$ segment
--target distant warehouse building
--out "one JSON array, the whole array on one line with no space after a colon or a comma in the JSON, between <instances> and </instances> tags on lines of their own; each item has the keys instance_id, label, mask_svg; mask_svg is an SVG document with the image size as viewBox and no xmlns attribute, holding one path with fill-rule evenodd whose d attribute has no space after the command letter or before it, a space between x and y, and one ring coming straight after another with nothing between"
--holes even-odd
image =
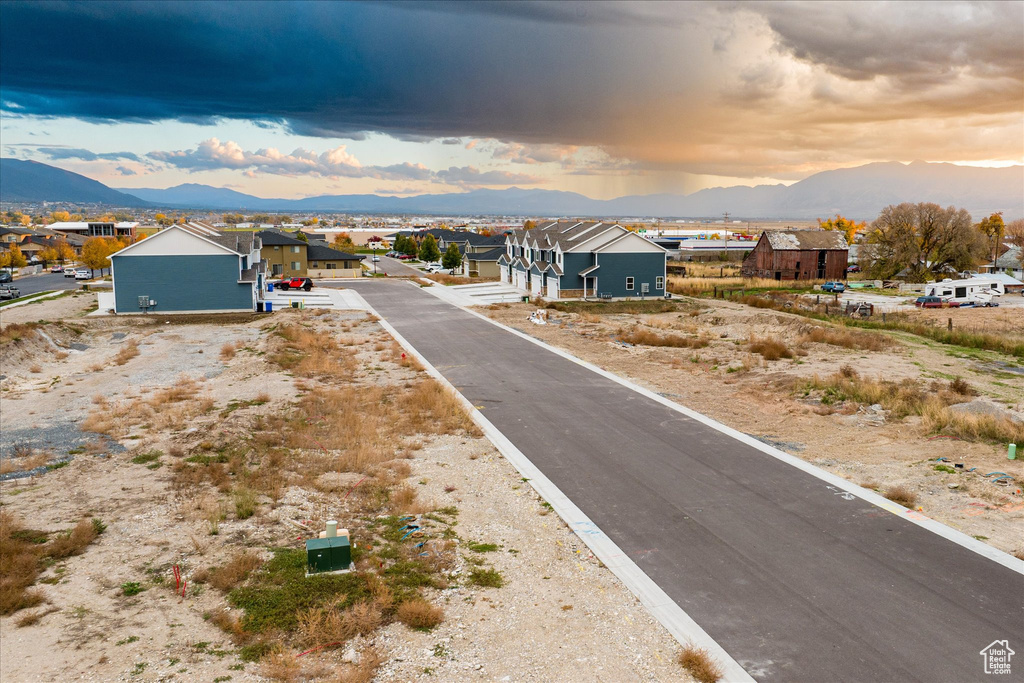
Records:
<instances>
[{"instance_id":1,"label":"distant warehouse building","mask_svg":"<svg viewBox=\"0 0 1024 683\"><path fill-rule=\"evenodd\" d=\"M111 256L114 308L116 313L138 313L146 309L158 312L206 312L255 311L265 292L265 264L260 257L261 242L258 236L250 232L221 232L206 224L189 223L171 226L152 236L128 246Z\"/></svg>"},{"instance_id":2,"label":"distant warehouse building","mask_svg":"<svg viewBox=\"0 0 1024 683\"><path fill-rule=\"evenodd\" d=\"M808 279L829 280L845 278L848 261L848 247L844 233L836 231L816 230L781 230L764 232L751 252L742 263L741 274L745 277L754 277L778 280L795 280Z\"/></svg>"}]
</instances>

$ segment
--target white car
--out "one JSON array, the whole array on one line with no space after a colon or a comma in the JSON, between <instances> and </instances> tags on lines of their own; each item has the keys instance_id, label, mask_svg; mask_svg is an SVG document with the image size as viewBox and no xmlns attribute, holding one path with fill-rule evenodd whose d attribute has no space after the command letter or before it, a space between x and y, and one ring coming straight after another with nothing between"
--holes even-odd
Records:
<instances>
[{"instance_id":1,"label":"white car","mask_svg":"<svg viewBox=\"0 0 1024 683\"><path fill-rule=\"evenodd\" d=\"M374 255L371 260L373 261L371 262L380 262L380 257L376 255Z\"/></svg>"},{"instance_id":2,"label":"white car","mask_svg":"<svg viewBox=\"0 0 1024 683\"><path fill-rule=\"evenodd\" d=\"M91 271L88 269L80 269L75 271L75 280L89 280L93 278Z\"/></svg>"}]
</instances>

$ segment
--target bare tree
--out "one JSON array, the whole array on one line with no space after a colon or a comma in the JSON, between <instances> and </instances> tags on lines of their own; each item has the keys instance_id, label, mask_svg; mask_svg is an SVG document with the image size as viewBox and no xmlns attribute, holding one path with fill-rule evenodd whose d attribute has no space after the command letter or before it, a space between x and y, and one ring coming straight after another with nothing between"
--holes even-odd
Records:
<instances>
[{"instance_id":1,"label":"bare tree","mask_svg":"<svg viewBox=\"0 0 1024 683\"><path fill-rule=\"evenodd\" d=\"M862 259L871 275L878 278L888 278L905 269L909 270L908 279L912 281L923 281L931 275L954 270L966 270L973 267L984 257L987 250L984 237L975 229L970 215L966 210L953 207L943 208L933 203L903 204L886 206L872 225L867 238Z\"/></svg>"}]
</instances>

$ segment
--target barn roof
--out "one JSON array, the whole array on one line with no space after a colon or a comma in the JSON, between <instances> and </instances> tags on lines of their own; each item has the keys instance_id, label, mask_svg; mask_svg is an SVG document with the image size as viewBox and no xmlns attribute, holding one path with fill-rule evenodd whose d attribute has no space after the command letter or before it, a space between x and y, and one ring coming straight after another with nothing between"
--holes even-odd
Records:
<instances>
[{"instance_id":1,"label":"barn roof","mask_svg":"<svg viewBox=\"0 0 1024 683\"><path fill-rule=\"evenodd\" d=\"M822 230L785 230L781 231L766 231L765 235L774 250L847 250L848 246L843 232Z\"/></svg>"}]
</instances>

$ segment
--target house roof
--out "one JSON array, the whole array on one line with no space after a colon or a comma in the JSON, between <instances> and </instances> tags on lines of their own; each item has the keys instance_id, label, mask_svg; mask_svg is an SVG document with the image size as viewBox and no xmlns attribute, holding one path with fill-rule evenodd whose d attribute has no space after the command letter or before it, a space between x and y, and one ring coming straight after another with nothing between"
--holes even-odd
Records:
<instances>
[{"instance_id":1,"label":"house roof","mask_svg":"<svg viewBox=\"0 0 1024 683\"><path fill-rule=\"evenodd\" d=\"M357 255L351 254L318 244L311 243L307 247L307 260L323 261L346 260L348 261L365 259L365 255Z\"/></svg>"},{"instance_id":2,"label":"house roof","mask_svg":"<svg viewBox=\"0 0 1024 683\"><path fill-rule=\"evenodd\" d=\"M258 234L264 246L291 246L300 245L304 246L308 243L285 234L277 230L260 230Z\"/></svg>"},{"instance_id":3,"label":"house roof","mask_svg":"<svg viewBox=\"0 0 1024 683\"><path fill-rule=\"evenodd\" d=\"M838 231L818 230L775 230L763 232L764 236L774 250L847 250L848 248L844 233Z\"/></svg>"},{"instance_id":4,"label":"house roof","mask_svg":"<svg viewBox=\"0 0 1024 683\"><path fill-rule=\"evenodd\" d=\"M550 221L539 224L534 228L529 230L522 229L510 231L511 238L517 243L528 243L542 249L552 249L558 247L564 252L576 245L609 229L615 228L619 224L612 222L590 221Z\"/></svg>"},{"instance_id":5,"label":"house roof","mask_svg":"<svg viewBox=\"0 0 1024 683\"><path fill-rule=\"evenodd\" d=\"M498 261L500 257L506 254L506 251L504 247L496 247L496 248L481 252L470 252L465 255L470 261Z\"/></svg>"},{"instance_id":6,"label":"house roof","mask_svg":"<svg viewBox=\"0 0 1024 683\"><path fill-rule=\"evenodd\" d=\"M198 238L217 245L241 256L246 256L255 250L260 248L260 241L258 235L252 232L240 232L222 233L215 229L204 224L190 223L172 225L150 238L136 242L110 256L120 255L169 230L181 230Z\"/></svg>"},{"instance_id":7,"label":"house roof","mask_svg":"<svg viewBox=\"0 0 1024 683\"><path fill-rule=\"evenodd\" d=\"M0 235L10 234L25 235L31 235L35 234L33 230L24 228L16 227L4 226L0 226Z\"/></svg>"},{"instance_id":8,"label":"house roof","mask_svg":"<svg viewBox=\"0 0 1024 683\"><path fill-rule=\"evenodd\" d=\"M1014 246L1010 248L1005 252L995 261L994 266L1000 269L1020 269L1023 263L1024 251L1019 247Z\"/></svg>"},{"instance_id":9,"label":"house roof","mask_svg":"<svg viewBox=\"0 0 1024 683\"><path fill-rule=\"evenodd\" d=\"M973 275L971 279L983 279L987 281L995 281L1007 286L1018 286L1024 284L1023 282L1005 273L987 273L982 275Z\"/></svg>"},{"instance_id":10,"label":"house roof","mask_svg":"<svg viewBox=\"0 0 1024 683\"><path fill-rule=\"evenodd\" d=\"M585 276L599 268L599 264L595 264L577 273L581 276Z\"/></svg>"}]
</instances>

